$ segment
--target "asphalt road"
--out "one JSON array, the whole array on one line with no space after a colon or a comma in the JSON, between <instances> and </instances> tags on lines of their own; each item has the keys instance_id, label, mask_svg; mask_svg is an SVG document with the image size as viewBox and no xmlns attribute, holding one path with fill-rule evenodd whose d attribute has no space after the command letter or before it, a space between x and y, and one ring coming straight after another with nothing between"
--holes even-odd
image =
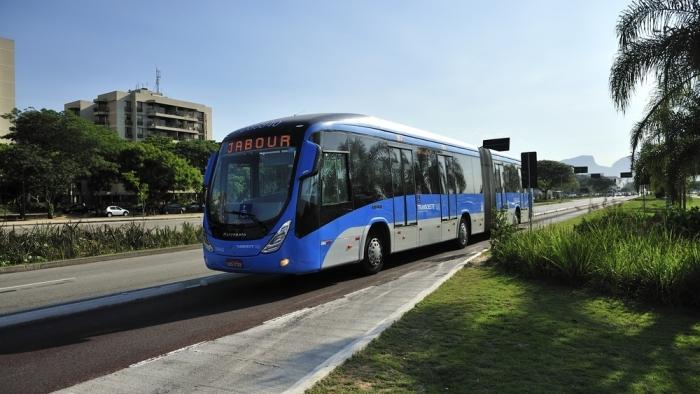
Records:
<instances>
[{"instance_id":1,"label":"asphalt road","mask_svg":"<svg viewBox=\"0 0 700 394\"><path fill-rule=\"evenodd\" d=\"M417 270L445 259L451 259L485 247L488 242L482 239L464 250L454 250L445 245L421 249L394 256L383 271L374 276L361 276L355 266L345 266L306 276L245 276L205 287L198 287L176 294L67 317L0 330L0 392L48 392L115 371L140 361L199 342L214 339L253 327L273 318L307 307L315 306L341 297L346 294L380 283L391 281L413 270Z\"/></svg>"},{"instance_id":2,"label":"asphalt road","mask_svg":"<svg viewBox=\"0 0 700 394\"><path fill-rule=\"evenodd\" d=\"M455 250L447 243L393 255L383 271L373 276L361 276L354 265L345 266L306 276L238 276L226 281L169 295L70 316L0 330L0 392L47 392L65 387L124 368L134 363L190 345L242 331L274 318L304 308L318 305L370 286L391 281L411 271L420 270L443 261L463 256L487 246L489 242L482 236L473 238L473 244L462 250ZM68 267L77 271L56 271L62 275L46 276L41 279L72 275L76 280L40 288L22 288L13 295L17 301L29 292L56 291L62 287L74 289L85 287L88 294L93 295L98 287L114 282L113 288L137 288L149 282L147 277L162 283L184 277L212 274L203 269L200 250L139 258L138 262L107 262ZM16 274L0 275L1 286L6 288L5 279ZM8 293L1 293L0 299L5 299ZM92 273L82 277L80 271Z\"/></svg>"},{"instance_id":3,"label":"asphalt road","mask_svg":"<svg viewBox=\"0 0 700 394\"><path fill-rule=\"evenodd\" d=\"M51 305L110 294L212 275L216 273L207 269L204 265L201 250L195 250L107 261L103 262L15 273L0 274L0 315ZM536 206L534 210L535 214L553 211L564 208L581 207L588 207L588 200L541 206ZM183 221L202 220L194 218L175 218L166 220L144 221L148 225L180 225ZM603 198L593 199L593 204L602 202ZM580 214L577 210L570 215Z\"/></svg>"},{"instance_id":4,"label":"asphalt road","mask_svg":"<svg viewBox=\"0 0 700 394\"><path fill-rule=\"evenodd\" d=\"M596 197L589 199L579 199L571 201L560 203L549 204L543 205L535 205L533 209L533 213L541 213L561 209L579 207L587 207L592 204L594 205L606 202L610 203L628 200L637 197Z\"/></svg>"},{"instance_id":5,"label":"asphalt road","mask_svg":"<svg viewBox=\"0 0 700 394\"><path fill-rule=\"evenodd\" d=\"M0 315L60 303L110 294L212 275L216 274L204 266L201 249L184 251L78 265L6 274L0 274Z\"/></svg>"}]
</instances>

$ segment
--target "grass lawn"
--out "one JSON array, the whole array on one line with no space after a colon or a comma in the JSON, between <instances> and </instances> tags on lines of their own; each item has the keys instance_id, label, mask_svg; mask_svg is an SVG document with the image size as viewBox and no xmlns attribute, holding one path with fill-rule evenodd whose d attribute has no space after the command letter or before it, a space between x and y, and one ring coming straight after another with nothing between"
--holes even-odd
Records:
<instances>
[{"instance_id":1,"label":"grass lawn","mask_svg":"<svg viewBox=\"0 0 700 394\"><path fill-rule=\"evenodd\" d=\"M700 392L700 312L630 303L587 291L521 279L487 267L462 270L360 352L311 389L311 393L334 392L468 392L473 391L504 392Z\"/></svg>"}]
</instances>

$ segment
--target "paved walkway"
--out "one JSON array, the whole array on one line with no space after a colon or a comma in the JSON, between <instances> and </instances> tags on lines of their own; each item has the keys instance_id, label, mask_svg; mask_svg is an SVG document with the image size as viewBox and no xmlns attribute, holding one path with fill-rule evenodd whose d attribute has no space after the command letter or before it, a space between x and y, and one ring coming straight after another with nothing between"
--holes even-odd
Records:
<instances>
[{"instance_id":1,"label":"paved walkway","mask_svg":"<svg viewBox=\"0 0 700 394\"><path fill-rule=\"evenodd\" d=\"M120 371L58 391L65 393L161 393L165 392L256 393L302 392L321 379L355 352L361 349L462 267L467 261L458 259L438 263L422 270L414 271L390 282L366 288L334 301L283 316L246 331L190 346L153 359L140 362Z\"/></svg>"}]
</instances>

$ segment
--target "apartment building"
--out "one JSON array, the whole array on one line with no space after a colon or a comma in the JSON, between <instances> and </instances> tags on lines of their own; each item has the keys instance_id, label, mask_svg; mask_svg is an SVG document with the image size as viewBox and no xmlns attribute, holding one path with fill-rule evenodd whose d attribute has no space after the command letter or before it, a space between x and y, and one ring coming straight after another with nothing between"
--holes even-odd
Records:
<instances>
[{"instance_id":1,"label":"apartment building","mask_svg":"<svg viewBox=\"0 0 700 394\"><path fill-rule=\"evenodd\" d=\"M211 117L212 111L210 107L201 104L168 98L157 92L142 88L126 92L115 91L99 95L94 101L79 100L65 104L64 109L100 125L108 127L116 132L122 138L130 140L141 140L151 135L167 136L173 139L182 140L196 139L213 140Z\"/></svg>"},{"instance_id":2,"label":"apartment building","mask_svg":"<svg viewBox=\"0 0 700 394\"><path fill-rule=\"evenodd\" d=\"M11 112L15 105L15 63L14 59L15 45L13 40L0 38L0 115ZM3 138L9 131L10 124L8 120L0 117L0 143L9 142L9 140Z\"/></svg>"}]
</instances>

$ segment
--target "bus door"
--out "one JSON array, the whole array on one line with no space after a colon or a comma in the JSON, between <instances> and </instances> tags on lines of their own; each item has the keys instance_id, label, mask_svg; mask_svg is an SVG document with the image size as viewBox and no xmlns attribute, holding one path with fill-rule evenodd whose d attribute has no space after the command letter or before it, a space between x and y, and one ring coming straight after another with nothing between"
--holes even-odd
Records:
<instances>
[{"instance_id":1,"label":"bus door","mask_svg":"<svg viewBox=\"0 0 700 394\"><path fill-rule=\"evenodd\" d=\"M438 161L441 195L441 224L442 240L454 239L456 236L456 194L454 189L453 158L448 156L438 155Z\"/></svg>"},{"instance_id":2,"label":"bus door","mask_svg":"<svg viewBox=\"0 0 700 394\"><path fill-rule=\"evenodd\" d=\"M411 150L391 147L391 169L393 190L394 228L394 243L392 251L398 251L412 248L418 246L417 221L417 210L415 192L415 179L413 171L413 158Z\"/></svg>"}]
</instances>

